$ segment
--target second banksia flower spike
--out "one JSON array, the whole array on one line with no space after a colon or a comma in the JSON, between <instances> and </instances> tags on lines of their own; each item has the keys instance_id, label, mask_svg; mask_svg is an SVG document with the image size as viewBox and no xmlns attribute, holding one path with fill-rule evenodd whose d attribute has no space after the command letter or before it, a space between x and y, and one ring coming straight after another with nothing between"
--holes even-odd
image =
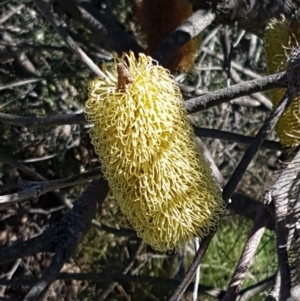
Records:
<instances>
[{"instance_id":1,"label":"second banksia flower spike","mask_svg":"<svg viewBox=\"0 0 300 301\"><path fill-rule=\"evenodd\" d=\"M288 65L287 57L289 56L293 48L297 46L300 40L300 27L298 22L296 19L288 20L283 16L279 19L272 19L266 28L265 33L265 47L268 73L272 74L286 69ZM294 148L300 144L300 98L298 95L289 106L279 120L275 127L275 130L283 146ZM276 108L286 91L285 88L271 90L271 93L273 104Z\"/></svg>"},{"instance_id":2,"label":"second banksia flower spike","mask_svg":"<svg viewBox=\"0 0 300 301\"><path fill-rule=\"evenodd\" d=\"M123 213L137 233L146 243L151 245L153 249L164 252L182 246L191 238L198 237L203 238L210 230L216 226L223 211L224 207L220 189L216 182L209 165L197 148L193 132L186 113L183 107L181 93L169 71L161 67L149 57L141 53L137 60L132 52L116 60L110 70L105 70L106 78L97 78L90 84L89 95L85 108L86 119L94 125L91 135L93 145L102 165L104 175Z\"/></svg>"}]
</instances>

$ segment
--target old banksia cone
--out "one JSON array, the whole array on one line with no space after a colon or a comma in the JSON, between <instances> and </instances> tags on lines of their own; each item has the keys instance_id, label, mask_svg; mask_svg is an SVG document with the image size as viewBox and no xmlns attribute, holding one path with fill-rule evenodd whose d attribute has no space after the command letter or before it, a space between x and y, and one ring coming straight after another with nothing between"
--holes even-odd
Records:
<instances>
[{"instance_id":1,"label":"old banksia cone","mask_svg":"<svg viewBox=\"0 0 300 301\"><path fill-rule=\"evenodd\" d=\"M193 12L192 5L188 0L138 0L136 10L136 19L139 30L140 38L145 45L148 53L153 53L156 49L168 35L191 16ZM194 64L194 60L197 49L197 44L199 43L199 39L193 39L180 48L168 64L167 67L171 72L181 71L182 72L187 72L191 70Z\"/></svg>"},{"instance_id":2,"label":"old banksia cone","mask_svg":"<svg viewBox=\"0 0 300 301\"><path fill-rule=\"evenodd\" d=\"M283 16L279 19L272 19L266 28L265 33L265 47L268 73L272 74L276 72L285 70L287 67L287 56L290 54L293 47L297 46L300 40L300 27L298 22L294 18L291 22ZM300 116L299 105L300 97L298 96L293 101L279 120L275 128L277 134L281 141L282 145L293 148L298 146L300 143ZM280 89L276 89L271 91L272 100L275 108L276 107L286 92L285 87Z\"/></svg>"},{"instance_id":3,"label":"old banksia cone","mask_svg":"<svg viewBox=\"0 0 300 301\"><path fill-rule=\"evenodd\" d=\"M195 236L202 237L208 234L209 230L217 224L219 217L223 210L223 204L220 189L216 183L209 166L196 146L193 132L182 104L182 96L172 77L167 70L158 65L150 57L140 54L137 60L132 52L116 60L109 71L105 69L106 78L97 78L90 84L88 100L85 107L86 119L95 126L91 132L92 142L102 164L104 174L117 201L121 210L137 233L144 241L158 251L167 251L182 245Z\"/></svg>"}]
</instances>

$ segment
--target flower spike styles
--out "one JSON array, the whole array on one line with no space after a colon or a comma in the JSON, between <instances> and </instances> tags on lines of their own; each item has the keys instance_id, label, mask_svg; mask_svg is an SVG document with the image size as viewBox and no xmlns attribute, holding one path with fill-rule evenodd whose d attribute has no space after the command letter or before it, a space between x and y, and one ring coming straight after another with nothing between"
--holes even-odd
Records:
<instances>
[{"instance_id":1,"label":"flower spike styles","mask_svg":"<svg viewBox=\"0 0 300 301\"><path fill-rule=\"evenodd\" d=\"M116 60L111 69L105 71L106 78L96 78L89 86L89 96L85 108L85 114L87 121L95 125L91 133L91 139L102 166L104 175L123 213L137 233L146 243L151 245L153 249L164 252L182 246L191 238L198 237L202 238L209 233L210 229L216 226L223 211L224 207L220 189L216 182L209 165L197 148L194 135L186 113L183 107L181 93L169 71L160 66L149 57L141 53L137 60L132 52Z\"/></svg>"},{"instance_id":2,"label":"flower spike styles","mask_svg":"<svg viewBox=\"0 0 300 301\"><path fill-rule=\"evenodd\" d=\"M291 51L300 43L300 26L297 20L293 19L292 21L288 20L283 16L279 19L271 19L265 31L265 49L268 73L272 74L286 69L288 65L287 57L291 54ZM300 98L298 95L289 106L279 120L275 127L275 131L279 138L282 145L287 147L294 148L300 145L300 109L299 104ZM272 100L275 108L277 106L287 90L284 87L279 89L275 89L271 91Z\"/></svg>"}]
</instances>

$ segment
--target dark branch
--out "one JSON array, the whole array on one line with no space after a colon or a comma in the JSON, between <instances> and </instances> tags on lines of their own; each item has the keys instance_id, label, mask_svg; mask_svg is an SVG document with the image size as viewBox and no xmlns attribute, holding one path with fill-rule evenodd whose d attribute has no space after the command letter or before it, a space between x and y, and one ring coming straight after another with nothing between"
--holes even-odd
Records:
<instances>
[{"instance_id":1,"label":"dark branch","mask_svg":"<svg viewBox=\"0 0 300 301\"><path fill-rule=\"evenodd\" d=\"M209 108L222 103L227 102L236 98L254 93L282 87L286 85L286 72L279 73L239 84L213 92L208 93L202 96L190 99L184 102L184 106L189 114L208 109ZM44 126L48 126L70 124L86 124L86 122L83 114L73 114L57 115L43 118L33 117L26 117L3 113L0 112L0 121L4 124L10 124L20 126L24 126L28 128L34 128Z\"/></svg>"},{"instance_id":2,"label":"dark branch","mask_svg":"<svg viewBox=\"0 0 300 301\"><path fill-rule=\"evenodd\" d=\"M49 235L49 232L45 232L45 233L39 236L33 238L27 241L22 242L18 242L8 247L2 248L0 248L0 264L2 264L13 261L19 258L23 258L32 255L42 252L52 252L49 250L53 250L54 247L52 242L51 241L51 235Z\"/></svg>"},{"instance_id":3,"label":"dark branch","mask_svg":"<svg viewBox=\"0 0 300 301\"><path fill-rule=\"evenodd\" d=\"M248 95L255 93L269 90L286 86L286 72L283 72L263 77L262 78L249 81L238 84L212 92L205 94L205 95L187 100L184 104L186 109L190 114L207 109L220 104L226 102L230 101L236 98Z\"/></svg>"},{"instance_id":4,"label":"dark branch","mask_svg":"<svg viewBox=\"0 0 300 301\"><path fill-rule=\"evenodd\" d=\"M64 114L46 117L45 118L33 117L19 116L10 114L2 113L0 111L0 121L4 124L9 124L17 126L23 126L29 128L34 128L46 126L52 126L70 124L86 124L87 122L85 121L84 114Z\"/></svg>"},{"instance_id":5,"label":"dark branch","mask_svg":"<svg viewBox=\"0 0 300 301\"><path fill-rule=\"evenodd\" d=\"M234 27L236 23L239 28L254 33L263 38L263 33L266 25L271 18L279 17L282 14L289 18L296 11L300 4L298 0L225 0L208 0L204 1L200 0L190 0L194 5L194 9L211 9L216 15L216 22L220 24L228 24Z\"/></svg>"},{"instance_id":6,"label":"dark branch","mask_svg":"<svg viewBox=\"0 0 300 301\"><path fill-rule=\"evenodd\" d=\"M106 181L102 179L98 179L92 181L82 195L78 198L73 207L57 224L53 225L46 231L42 234L28 241L17 243L9 247L0 249L0 263L10 262L16 259L42 252L48 252L55 253L52 263L45 271L42 277L32 288L25 299L32 300L42 293L57 277L61 268L68 258L71 256L89 228L98 208L105 199L108 192L108 185Z\"/></svg>"},{"instance_id":7,"label":"dark branch","mask_svg":"<svg viewBox=\"0 0 300 301\"><path fill-rule=\"evenodd\" d=\"M237 186L245 172L249 164L270 132L271 132L279 119L289 105L293 100L296 94L296 90L291 90L293 91L288 90L285 94L283 98L280 102L278 106L270 116L271 117L267 118L263 125L251 144L248 148L243 157L241 161L235 170L228 182L224 188L223 193L223 200L227 203Z\"/></svg>"},{"instance_id":8,"label":"dark branch","mask_svg":"<svg viewBox=\"0 0 300 301\"><path fill-rule=\"evenodd\" d=\"M169 279L161 277L155 277L140 275L136 276L132 275L123 275L119 273L60 273L57 278L61 280L68 280L87 281L97 283L104 283L114 281L121 283L125 283L129 282L141 284L148 284L158 286L174 288L178 287L181 281L174 279ZM245 299L240 300L248 300L246 295L253 294L253 291L262 290L262 288L268 287L273 284L276 276L271 276L259 282L240 291L239 295L242 299L245 295ZM31 286L38 280L34 279L0 279L0 285L13 286ZM199 285L199 293L207 295L219 299L225 294L225 291L211 286ZM193 291L194 283L192 283L188 286L187 290L191 292Z\"/></svg>"},{"instance_id":9,"label":"dark branch","mask_svg":"<svg viewBox=\"0 0 300 301\"><path fill-rule=\"evenodd\" d=\"M73 39L65 30L60 24L60 23L53 15L50 11L45 3L41 0L34 0L36 5L41 12L62 38L64 41L69 47L86 66L95 74L99 76L104 76L104 74L101 70L86 54Z\"/></svg>"},{"instance_id":10,"label":"dark branch","mask_svg":"<svg viewBox=\"0 0 300 301\"><path fill-rule=\"evenodd\" d=\"M292 236L288 234L290 233L296 236L291 242L291 247L297 246L298 236L295 232L295 229L298 217L293 215L298 211L298 196L294 196L300 193L298 189L299 185L300 165L300 151L297 154L282 173L271 190L271 194L275 207L275 222L276 244L278 260L279 274L280 278L278 278L277 288L274 292L279 292L279 299L284 300L289 297L291 284L291 270L289 264L289 240ZM298 259L298 247L296 253ZM290 260L292 264L293 260Z\"/></svg>"},{"instance_id":11,"label":"dark branch","mask_svg":"<svg viewBox=\"0 0 300 301\"><path fill-rule=\"evenodd\" d=\"M57 278L61 280L68 280L87 281L97 283L117 282L121 283L125 283L130 282L142 284L148 284L165 287L175 288L181 283L177 280L160 277L155 277L140 275L136 276L132 275L126 275L119 273L60 273ZM31 286L38 280L34 279L0 279L0 285L15 286ZM222 294L222 290L215 288L211 286L199 285L199 291L204 294L209 295L213 297L217 297ZM193 283L188 288L189 292L193 290Z\"/></svg>"},{"instance_id":12,"label":"dark branch","mask_svg":"<svg viewBox=\"0 0 300 301\"><path fill-rule=\"evenodd\" d=\"M140 240L139 244L136 249L133 253L125 267L123 269L121 273L121 274L126 275L130 270L136 261L138 256L142 250L144 246L144 244L142 240ZM97 300L100 301L106 300L107 295L108 296L118 283L119 282L111 282L107 287L101 294L97 296Z\"/></svg>"},{"instance_id":13,"label":"dark branch","mask_svg":"<svg viewBox=\"0 0 300 301\"><path fill-rule=\"evenodd\" d=\"M181 47L187 43L190 40L195 37L211 24L214 21L215 15L209 11L200 10L195 12L192 16L172 32L159 46L153 54L152 57L156 60L162 65L165 66Z\"/></svg>"},{"instance_id":14,"label":"dark branch","mask_svg":"<svg viewBox=\"0 0 300 301\"><path fill-rule=\"evenodd\" d=\"M245 144L251 144L254 138L255 137L251 137L234 133L219 130L211 129L206 128L194 127L194 130L196 135L201 137L205 137L219 139L226 141L228 141ZM280 143L280 142L273 141L269 140L266 140L262 143L261 148L273 150L284 151L284 149Z\"/></svg>"},{"instance_id":15,"label":"dark branch","mask_svg":"<svg viewBox=\"0 0 300 301\"><path fill-rule=\"evenodd\" d=\"M201 243L200 247L196 253L194 258L183 280L177 288L172 296L169 300L170 301L179 301L181 298L183 294L189 286L201 261L204 256L213 237L215 233L215 231L213 231L201 241Z\"/></svg>"},{"instance_id":16,"label":"dark branch","mask_svg":"<svg viewBox=\"0 0 300 301\"><path fill-rule=\"evenodd\" d=\"M62 267L76 249L90 227L92 219L93 219L97 211L97 207L102 205L103 202L107 195L109 189L106 181L102 179L97 180L93 180L84 192L76 201L72 210L67 213L58 224L51 227L46 233L46 235L52 232L52 236L50 240L53 245L53 249L48 251L55 253L51 264L45 271L42 277L29 291L24 300L33 300L39 296L44 290L48 288L53 281L57 278Z\"/></svg>"},{"instance_id":17,"label":"dark branch","mask_svg":"<svg viewBox=\"0 0 300 301\"><path fill-rule=\"evenodd\" d=\"M41 195L54 190L85 183L90 180L102 176L101 168L96 168L94 170L80 174L61 179L57 180L38 182L25 182L23 186L24 186L24 190L13 194L8 195L0 196L0 208L1 208L10 204L16 203L22 201L22 200L38 198Z\"/></svg>"},{"instance_id":18,"label":"dark branch","mask_svg":"<svg viewBox=\"0 0 300 301\"><path fill-rule=\"evenodd\" d=\"M259 282L244 289L239 292L239 301L245 301L250 300L255 296L262 292L267 290L268 289L275 283L276 275L273 275Z\"/></svg>"},{"instance_id":19,"label":"dark branch","mask_svg":"<svg viewBox=\"0 0 300 301\"><path fill-rule=\"evenodd\" d=\"M290 104L299 93L299 61L298 56L299 46L291 54L288 60L290 62L286 71L287 76L286 78L288 86L285 94L275 110L273 112L265 121L263 125L251 144L248 148L243 157L241 161L235 170L228 182L224 188L223 193L223 198L226 204L237 186L251 161L268 135L273 129L279 119Z\"/></svg>"},{"instance_id":20,"label":"dark branch","mask_svg":"<svg viewBox=\"0 0 300 301\"><path fill-rule=\"evenodd\" d=\"M232 213L240 215L254 221L259 211L261 206L261 202L257 201L254 200L242 194L238 193L234 193L231 198L231 202L227 205L227 209L231 211ZM267 207L269 213L268 217L268 221L267 226L266 224L267 229L274 231L275 227L275 223L274 218L273 211L271 207Z\"/></svg>"},{"instance_id":21,"label":"dark branch","mask_svg":"<svg viewBox=\"0 0 300 301\"><path fill-rule=\"evenodd\" d=\"M99 38L107 43L109 47L115 51L120 54L124 52L129 52L129 49L135 53L144 52L140 45L127 33L119 27L113 15L106 11L105 13L100 12L92 3L85 1L81 1L78 5L77 1L69 0L56 0L63 8L66 11L72 15L74 19L84 24L93 31L98 40Z\"/></svg>"}]
</instances>

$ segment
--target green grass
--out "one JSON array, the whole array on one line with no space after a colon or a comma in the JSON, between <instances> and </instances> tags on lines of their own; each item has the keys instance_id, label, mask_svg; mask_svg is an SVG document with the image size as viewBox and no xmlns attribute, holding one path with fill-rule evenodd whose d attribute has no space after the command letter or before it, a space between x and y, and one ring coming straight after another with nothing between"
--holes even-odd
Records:
<instances>
[{"instance_id":1,"label":"green grass","mask_svg":"<svg viewBox=\"0 0 300 301\"><path fill-rule=\"evenodd\" d=\"M226 290L235 269L237 263L241 255L249 233L252 226L252 222L236 216L231 216L224 219L210 245L201 266L201 276L200 283L203 284ZM275 247L275 237L273 232L267 230L264 235L260 243L243 283L242 289L254 284L274 274L276 270L277 262ZM264 299L261 294L250 300L257 301ZM213 298L207 297L200 299L202 300L213 300Z\"/></svg>"}]
</instances>

